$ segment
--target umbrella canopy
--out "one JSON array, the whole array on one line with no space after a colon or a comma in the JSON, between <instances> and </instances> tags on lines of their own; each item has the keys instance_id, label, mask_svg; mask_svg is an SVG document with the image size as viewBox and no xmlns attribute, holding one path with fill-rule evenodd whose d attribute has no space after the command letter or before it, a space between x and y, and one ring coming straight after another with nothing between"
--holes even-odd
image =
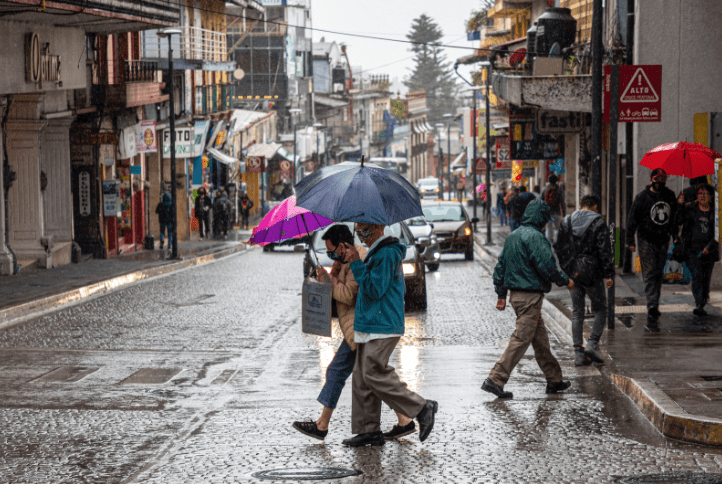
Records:
<instances>
[{"instance_id":1,"label":"umbrella canopy","mask_svg":"<svg viewBox=\"0 0 722 484\"><path fill-rule=\"evenodd\" d=\"M344 162L339 164L324 167L305 178L295 186L298 205L337 222L345 221L370 223L388 225L416 216L423 215L418 192L407 180L397 173L369 163Z\"/></svg>"},{"instance_id":2,"label":"umbrella canopy","mask_svg":"<svg viewBox=\"0 0 722 484\"><path fill-rule=\"evenodd\" d=\"M646 153L639 165L652 169L661 168L669 175L683 176L689 178L707 175L715 173L714 160L722 157L719 153L698 143L690 143L686 142L680 142L663 144Z\"/></svg>"},{"instance_id":3,"label":"umbrella canopy","mask_svg":"<svg viewBox=\"0 0 722 484\"><path fill-rule=\"evenodd\" d=\"M268 244L302 236L333 223L333 221L313 213L296 205L296 196L291 196L269 211L254 230L249 243L263 246Z\"/></svg>"}]
</instances>

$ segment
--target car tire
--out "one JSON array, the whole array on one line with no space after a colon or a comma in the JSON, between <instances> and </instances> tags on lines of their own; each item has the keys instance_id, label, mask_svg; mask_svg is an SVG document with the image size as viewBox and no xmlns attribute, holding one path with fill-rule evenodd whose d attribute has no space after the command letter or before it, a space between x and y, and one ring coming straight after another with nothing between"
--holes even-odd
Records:
<instances>
[{"instance_id":1,"label":"car tire","mask_svg":"<svg viewBox=\"0 0 722 484\"><path fill-rule=\"evenodd\" d=\"M469 261L473 261L474 259L474 255L473 244L465 253L465 259Z\"/></svg>"},{"instance_id":2,"label":"car tire","mask_svg":"<svg viewBox=\"0 0 722 484\"><path fill-rule=\"evenodd\" d=\"M440 263L436 262L438 263L428 264L427 267L429 271L430 272L434 272L438 270L439 269Z\"/></svg>"}]
</instances>

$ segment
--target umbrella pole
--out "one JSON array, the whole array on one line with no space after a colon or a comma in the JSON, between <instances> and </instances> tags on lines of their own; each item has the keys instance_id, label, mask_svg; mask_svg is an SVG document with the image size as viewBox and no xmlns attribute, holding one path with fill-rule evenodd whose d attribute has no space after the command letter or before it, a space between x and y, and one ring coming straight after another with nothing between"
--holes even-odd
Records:
<instances>
[{"instance_id":1,"label":"umbrella pole","mask_svg":"<svg viewBox=\"0 0 722 484\"><path fill-rule=\"evenodd\" d=\"M312 246L308 249L313 253L316 260L317 266L319 266L320 262L316 253L315 249ZM307 226L304 215L300 215L300 217L303 222L307 234L310 233Z\"/></svg>"}]
</instances>

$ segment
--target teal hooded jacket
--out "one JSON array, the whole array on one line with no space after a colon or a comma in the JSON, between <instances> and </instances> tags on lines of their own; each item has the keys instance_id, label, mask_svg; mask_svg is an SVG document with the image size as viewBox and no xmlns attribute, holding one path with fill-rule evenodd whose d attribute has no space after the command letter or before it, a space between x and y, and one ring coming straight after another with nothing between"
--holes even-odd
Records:
<instances>
[{"instance_id":1,"label":"teal hooded jacket","mask_svg":"<svg viewBox=\"0 0 722 484\"><path fill-rule=\"evenodd\" d=\"M404 334L404 303L405 285L402 267L402 262L406 252L406 246L393 237L379 242L377 246L368 252L364 261L358 260L351 262L350 268L359 287L355 311L354 330L367 333Z\"/></svg>"},{"instance_id":2,"label":"teal hooded jacket","mask_svg":"<svg viewBox=\"0 0 722 484\"><path fill-rule=\"evenodd\" d=\"M507 237L493 274L493 281L497 295L501 299L505 299L509 290L516 290L548 293L551 289L551 283L555 282L559 286L566 286L569 282L568 276L557 267L552 251L550 243L542 232L543 226L551 220L550 209L548 205L540 200L535 200L528 205L524 213L521 226Z\"/></svg>"}]
</instances>

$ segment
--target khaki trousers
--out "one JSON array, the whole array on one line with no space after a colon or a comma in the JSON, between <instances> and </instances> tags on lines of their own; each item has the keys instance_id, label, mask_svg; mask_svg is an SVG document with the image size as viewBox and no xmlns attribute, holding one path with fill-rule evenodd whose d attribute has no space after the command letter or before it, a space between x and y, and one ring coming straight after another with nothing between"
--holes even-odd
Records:
<instances>
[{"instance_id":1,"label":"khaki trousers","mask_svg":"<svg viewBox=\"0 0 722 484\"><path fill-rule=\"evenodd\" d=\"M560 365L551 352L546 328L541 317L541 309L544 297L543 293L538 293L518 291L511 291L509 301L517 316L516 328L503 355L493 368L489 376L491 381L502 387L507 383L511 373L524 355L530 344L534 350L536 360L548 382L558 382L562 380L562 373Z\"/></svg>"},{"instance_id":2,"label":"khaki trousers","mask_svg":"<svg viewBox=\"0 0 722 484\"><path fill-rule=\"evenodd\" d=\"M426 402L424 398L408 389L406 383L400 380L393 367L388 365L388 361L400 338L389 338L372 340L366 343L357 344L356 359L353 373L352 388L352 433L357 434L380 431L381 403L385 403L392 409L412 418L416 417L424 407Z\"/></svg>"}]
</instances>

